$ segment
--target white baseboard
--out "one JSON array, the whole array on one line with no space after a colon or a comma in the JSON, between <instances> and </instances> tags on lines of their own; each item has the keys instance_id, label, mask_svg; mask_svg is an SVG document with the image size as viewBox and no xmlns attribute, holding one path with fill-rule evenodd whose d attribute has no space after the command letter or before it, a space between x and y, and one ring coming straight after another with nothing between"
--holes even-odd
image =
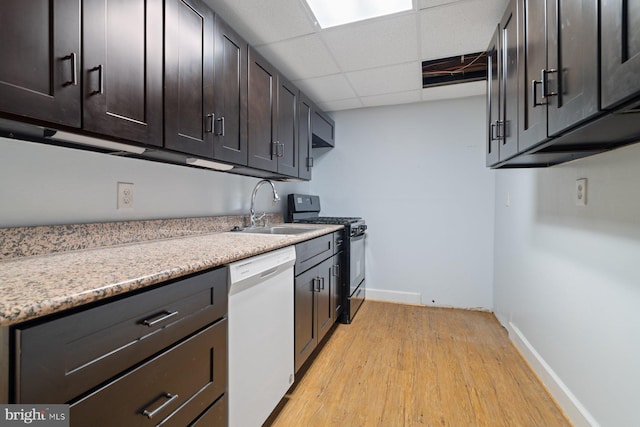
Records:
<instances>
[{"instance_id":1,"label":"white baseboard","mask_svg":"<svg viewBox=\"0 0 640 427\"><path fill-rule=\"evenodd\" d=\"M599 427L599 424L564 383L536 350L519 329L511 322L504 322L505 319L498 318L508 330L510 339L543 383L575 427Z\"/></svg>"},{"instance_id":2,"label":"white baseboard","mask_svg":"<svg viewBox=\"0 0 640 427\"><path fill-rule=\"evenodd\" d=\"M416 304L421 305L421 293L406 292L385 290L366 288L366 299L382 301L401 303L410 304Z\"/></svg>"}]
</instances>

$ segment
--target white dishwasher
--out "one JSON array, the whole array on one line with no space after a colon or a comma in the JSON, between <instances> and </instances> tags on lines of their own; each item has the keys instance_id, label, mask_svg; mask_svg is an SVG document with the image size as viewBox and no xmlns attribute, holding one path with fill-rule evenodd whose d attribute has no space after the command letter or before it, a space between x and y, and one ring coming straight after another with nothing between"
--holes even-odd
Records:
<instances>
[{"instance_id":1,"label":"white dishwasher","mask_svg":"<svg viewBox=\"0 0 640 427\"><path fill-rule=\"evenodd\" d=\"M294 278L295 248L292 246L230 264L229 272L228 341L229 368L228 375L229 427L258 427L262 425L294 381Z\"/></svg>"}]
</instances>

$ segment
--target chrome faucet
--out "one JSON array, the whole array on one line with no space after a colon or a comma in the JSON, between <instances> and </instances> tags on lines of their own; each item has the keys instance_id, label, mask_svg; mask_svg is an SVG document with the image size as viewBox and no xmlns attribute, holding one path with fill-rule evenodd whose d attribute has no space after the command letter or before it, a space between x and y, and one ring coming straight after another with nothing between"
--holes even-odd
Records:
<instances>
[{"instance_id":1,"label":"chrome faucet","mask_svg":"<svg viewBox=\"0 0 640 427\"><path fill-rule=\"evenodd\" d=\"M273 193L273 202L276 202L280 200L280 198L276 190L275 186L273 182L265 179L258 182L255 187L252 194L251 198L250 217L251 228L257 227L257 222L264 218L266 216L266 212L262 213L260 216L256 216L255 209L255 200L258 190L263 184L267 183L271 185ZM265 227L268 226L268 222L265 218L264 225Z\"/></svg>"}]
</instances>

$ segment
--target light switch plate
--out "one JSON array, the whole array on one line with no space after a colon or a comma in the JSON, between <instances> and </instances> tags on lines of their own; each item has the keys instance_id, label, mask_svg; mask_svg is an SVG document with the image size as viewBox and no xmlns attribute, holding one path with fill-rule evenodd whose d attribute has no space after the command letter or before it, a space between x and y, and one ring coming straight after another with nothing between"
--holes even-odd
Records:
<instances>
[{"instance_id":1,"label":"light switch plate","mask_svg":"<svg viewBox=\"0 0 640 427\"><path fill-rule=\"evenodd\" d=\"M575 200L576 206L587 206L587 178L576 179Z\"/></svg>"}]
</instances>

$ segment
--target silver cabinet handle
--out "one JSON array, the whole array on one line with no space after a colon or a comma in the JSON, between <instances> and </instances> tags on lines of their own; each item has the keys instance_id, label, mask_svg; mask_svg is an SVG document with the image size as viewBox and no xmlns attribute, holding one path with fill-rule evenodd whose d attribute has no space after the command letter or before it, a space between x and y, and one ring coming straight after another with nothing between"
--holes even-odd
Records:
<instances>
[{"instance_id":1,"label":"silver cabinet handle","mask_svg":"<svg viewBox=\"0 0 640 427\"><path fill-rule=\"evenodd\" d=\"M103 94L104 92L104 68L102 64L99 65L89 70L90 72L97 71L98 71L99 85L98 90L92 92L91 94Z\"/></svg>"},{"instance_id":2,"label":"silver cabinet handle","mask_svg":"<svg viewBox=\"0 0 640 427\"><path fill-rule=\"evenodd\" d=\"M323 277L318 278L320 279L321 287L320 289L323 290L325 289L325 278Z\"/></svg>"},{"instance_id":3,"label":"silver cabinet handle","mask_svg":"<svg viewBox=\"0 0 640 427\"><path fill-rule=\"evenodd\" d=\"M532 107L534 108L538 106L548 105L547 104L547 102L538 102L537 99L537 86L539 85L543 86L543 81L541 80L532 80L531 85L531 89Z\"/></svg>"},{"instance_id":4,"label":"silver cabinet handle","mask_svg":"<svg viewBox=\"0 0 640 427\"><path fill-rule=\"evenodd\" d=\"M62 58L62 60L70 60L71 70L71 81L69 82L65 82L64 86L65 85L71 85L76 86L78 85L77 64L77 55L74 51L72 53Z\"/></svg>"},{"instance_id":5,"label":"silver cabinet handle","mask_svg":"<svg viewBox=\"0 0 640 427\"><path fill-rule=\"evenodd\" d=\"M499 120L496 120L495 123L491 124L491 139L494 140L500 140L503 138L501 132L503 121Z\"/></svg>"},{"instance_id":6,"label":"silver cabinet handle","mask_svg":"<svg viewBox=\"0 0 640 427\"><path fill-rule=\"evenodd\" d=\"M155 409L151 411L150 411L146 409L141 413L144 415L149 419L151 419L172 402L179 397L178 396L177 394L164 393L161 397L164 398L169 399ZM156 401L159 400L158 398Z\"/></svg>"},{"instance_id":7,"label":"silver cabinet handle","mask_svg":"<svg viewBox=\"0 0 640 427\"><path fill-rule=\"evenodd\" d=\"M319 282L318 277L314 277L316 278L312 278L312 284L313 292L320 292ZM318 282L318 286L317 284Z\"/></svg>"},{"instance_id":8,"label":"silver cabinet handle","mask_svg":"<svg viewBox=\"0 0 640 427\"><path fill-rule=\"evenodd\" d=\"M172 317L178 314L178 311L176 311L170 312L165 310L165 311L161 313L150 318L146 319L141 322L144 325L148 327L152 327L159 323L160 323L167 320Z\"/></svg>"},{"instance_id":9,"label":"silver cabinet handle","mask_svg":"<svg viewBox=\"0 0 640 427\"><path fill-rule=\"evenodd\" d=\"M542 97L543 99L549 97L558 95L558 92L547 92L547 84L548 86L547 78L548 74L556 73L559 71L556 69L551 69L547 70L542 68L541 73L541 87Z\"/></svg>"},{"instance_id":10,"label":"silver cabinet handle","mask_svg":"<svg viewBox=\"0 0 640 427\"><path fill-rule=\"evenodd\" d=\"M219 118L218 117L217 122L220 122L220 132L216 133L217 136L221 136L224 137L225 135L225 120L224 116L223 116Z\"/></svg>"},{"instance_id":11,"label":"silver cabinet handle","mask_svg":"<svg viewBox=\"0 0 640 427\"><path fill-rule=\"evenodd\" d=\"M307 166L308 168L312 168L314 165L314 158L312 157L307 157Z\"/></svg>"},{"instance_id":12,"label":"silver cabinet handle","mask_svg":"<svg viewBox=\"0 0 640 427\"><path fill-rule=\"evenodd\" d=\"M211 113L206 115L206 120L207 120L205 132L208 133L214 133L215 114Z\"/></svg>"},{"instance_id":13,"label":"silver cabinet handle","mask_svg":"<svg viewBox=\"0 0 640 427\"><path fill-rule=\"evenodd\" d=\"M276 157L280 157L278 155L278 151L279 141L274 141L272 144L272 155Z\"/></svg>"}]
</instances>

